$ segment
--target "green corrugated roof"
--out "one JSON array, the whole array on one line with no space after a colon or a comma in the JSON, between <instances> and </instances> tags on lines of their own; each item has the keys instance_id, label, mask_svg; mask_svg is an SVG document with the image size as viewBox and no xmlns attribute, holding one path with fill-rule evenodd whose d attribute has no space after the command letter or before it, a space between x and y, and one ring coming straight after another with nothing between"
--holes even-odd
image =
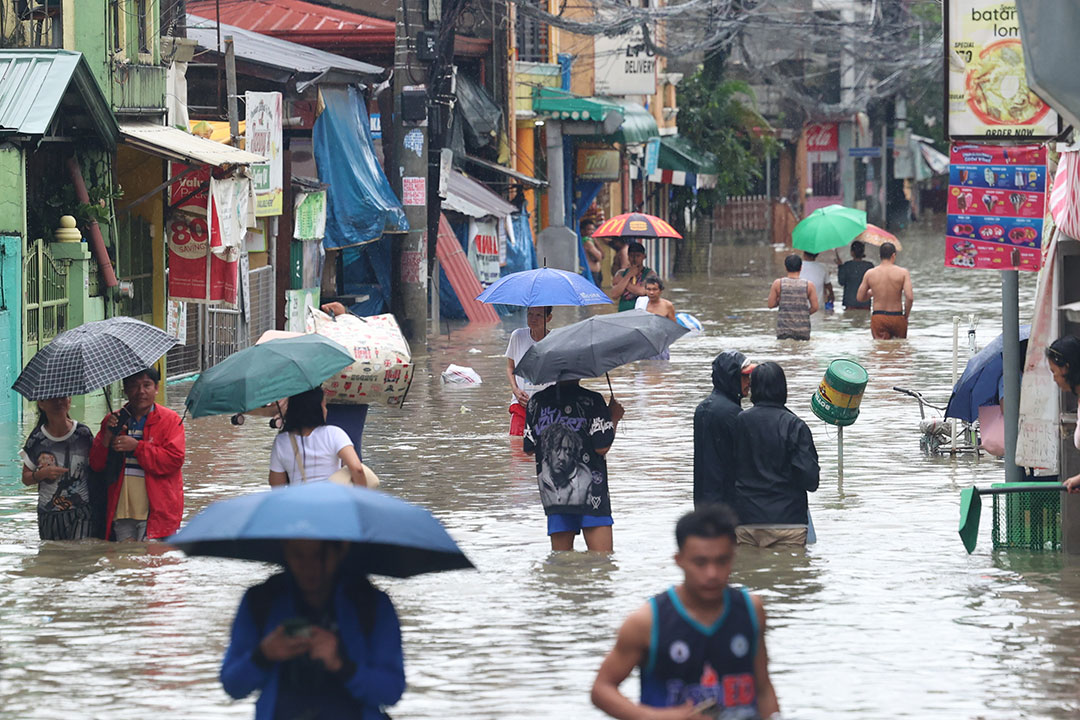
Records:
<instances>
[{"instance_id":1,"label":"green corrugated roof","mask_svg":"<svg viewBox=\"0 0 1080 720\"><path fill-rule=\"evenodd\" d=\"M89 123L110 146L115 146L119 131L109 105L81 53L56 49L0 49L0 134L46 135L63 104L64 110L61 117L65 127L60 128L62 133L67 127L84 127Z\"/></svg>"},{"instance_id":2,"label":"green corrugated roof","mask_svg":"<svg viewBox=\"0 0 1080 720\"><path fill-rule=\"evenodd\" d=\"M710 152L700 149L689 140L679 135L662 137L658 161L658 167L662 169L694 173L715 175L718 171L716 156Z\"/></svg>"},{"instance_id":3,"label":"green corrugated roof","mask_svg":"<svg viewBox=\"0 0 1080 720\"><path fill-rule=\"evenodd\" d=\"M624 121L617 132L612 137L613 141L629 144L646 143L649 139L659 135L658 125L651 113L640 104L627 102L621 105Z\"/></svg>"}]
</instances>

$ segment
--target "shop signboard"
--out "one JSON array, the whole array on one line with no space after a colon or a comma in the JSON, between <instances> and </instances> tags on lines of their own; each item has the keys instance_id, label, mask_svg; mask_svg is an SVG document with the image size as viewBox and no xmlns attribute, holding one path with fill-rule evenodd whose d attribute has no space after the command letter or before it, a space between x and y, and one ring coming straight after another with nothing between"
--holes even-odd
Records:
<instances>
[{"instance_id":1,"label":"shop signboard","mask_svg":"<svg viewBox=\"0 0 1080 720\"><path fill-rule=\"evenodd\" d=\"M1047 180L1046 147L1038 145L1012 146L952 144L950 159L945 262L948 267L961 268L1039 270L1041 266ZM1019 263L1014 265L1014 250Z\"/></svg>"},{"instance_id":2,"label":"shop signboard","mask_svg":"<svg viewBox=\"0 0 1080 720\"><path fill-rule=\"evenodd\" d=\"M806 142L807 160L808 166L817 163L829 163L838 161L839 145L838 123L814 123L806 126L804 130Z\"/></svg>"},{"instance_id":3,"label":"shop signboard","mask_svg":"<svg viewBox=\"0 0 1080 720\"><path fill-rule=\"evenodd\" d=\"M269 159L267 163L253 164L250 169L255 191L255 216L260 217L281 215L283 207L282 126L282 94L277 92L247 92L245 96L246 106L245 149Z\"/></svg>"},{"instance_id":4,"label":"shop signboard","mask_svg":"<svg viewBox=\"0 0 1080 720\"><path fill-rule=\"evenodd\" d=\"M656 91L656 55L646 46L641 28L636 28L628 34L610 37L601 34L594 37L594 55L595 93L599 95L625 96L630 95L653 95Z\"/></svg>"},{"instance_id":5,"label":"shop signboard","mask_svg":"<svg viewBox=\"0 0 1080 720\"><path fill-rule=\"evenodd\" d=\"M1052 138L1059 133L1059 116L1028 87L1015 0L945 0L946 33L945 43L947 131L951 138L974 140L995 139L1021 141Z\"/></svg>"},{"instance_id":6,"label":"shop signboard","mask_svg":"<svg viewBox=\"0 0 1080 720\"><path fill-rule=\"evenodd\" d=\"M621 162L619 150L604 148L578 148L576 158L576 179L586 181L601 181L605 182L618 181L620 177Z\"/></svg>"},{"instance_id":7,"label":"shop signboard","mask_svg":"<svg viewBox=\"0 0 1080 720\"><path fill-rule=\"evenodd\" d=\"M467 256L481 285L485 288L499 279L500 275L500 262L499 239L496 221L492 219L477 220L473 219L469 221L469 242Z\"/></svg>"}]
</instances>

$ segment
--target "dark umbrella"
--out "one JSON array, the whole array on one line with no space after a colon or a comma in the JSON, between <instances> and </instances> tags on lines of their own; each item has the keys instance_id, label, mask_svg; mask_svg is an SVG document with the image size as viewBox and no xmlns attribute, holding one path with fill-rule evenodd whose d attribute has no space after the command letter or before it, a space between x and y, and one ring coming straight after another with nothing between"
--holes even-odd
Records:
<instances>
[{"instance_id":1,"label":"dark umbrella","mask_svg":"<svg viewBox=\"0 0 1080 720\"><path fill-rule=\"evenodd\" d=\"M12 387L30 401L87 394L150 367L179 341L161 329L130 317L116 317L106 320L87 323L60 334L33 356Z\"/></svg>"},{"instance_id":2,"label":"dark umbrella","mask_svg":"<svg viewBox=\"0 0 1080 720\"><path fill-rule=\"evenodd\" d=\"M672 342L687 333L688 329L663 317L641 310L630 310L625 312L594 316L568 326L556 329L529 349L515 368L515 373L536 384L601 376L618 366L657 355L669 347Z\"/></svg>"},{"instance_id":3,"label":"dark umbrella","mask_svg":"<svg viewBox=\"0 0 1080 720\"><path fill-rule=\"evenodd\" d=\"M188 554L252 560L284 564L281 541L292 539L343 541L354 543L343 567L346 572L403 577L446 570L473 568L472 564L439 522L427 510L375 490L322 481L290 486L213 503L190 520L184 528L166 540Z\"/></svg>"},{"instance_id":4,"label":"dark umbrella","mask_svg":"<svg viewBox=\"0 0 1080 720\"><path fill-rule=\"evenodd\" d=\"M963 373L954 388L945 412L945 417L961 419L967 422L974 422L978 417L978 407L999 404L999 387L1003 374L1003 341L1000 335L968 361ZM1020 326L1021 353L1026 353L1026 342L1030 335L1031 325Z\"/></svg>"}]
</instances>

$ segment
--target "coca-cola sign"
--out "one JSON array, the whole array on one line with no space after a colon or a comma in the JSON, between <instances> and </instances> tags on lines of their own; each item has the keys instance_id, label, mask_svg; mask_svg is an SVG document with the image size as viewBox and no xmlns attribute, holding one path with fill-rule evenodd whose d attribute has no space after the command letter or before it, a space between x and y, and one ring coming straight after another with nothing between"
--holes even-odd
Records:
<instances>
[{"instance_id":1,"label":"coca-cola sign","mask_svg":"<svg viewBox=\"0 0 1080 720\"><path fill-rule=\"evenodd\" d=\"M838 125L834 123L808 124L805 129L806 141L806 148L808 152L838 152L839 148L838 141Z\"/></svg>"}]
</instances>

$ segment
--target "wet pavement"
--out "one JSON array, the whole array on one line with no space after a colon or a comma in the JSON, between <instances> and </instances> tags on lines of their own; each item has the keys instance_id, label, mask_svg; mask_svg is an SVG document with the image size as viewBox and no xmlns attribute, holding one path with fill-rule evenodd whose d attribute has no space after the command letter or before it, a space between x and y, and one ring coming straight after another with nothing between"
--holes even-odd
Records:
<instances>
[{"instance_id":1,"label":"wet pavement","mask_svg":"<svg viewBox=\"0 0 1080 720\"><path fill-rule=\"evenodd\" d=\"M674 521L692 505L692 410L709 391L711 357L727 347L783 364L789 380L789 406L811 424L822 462L822 487L810 500L819 542L804 552L741 549L733 579L766 598L772 675L786 718L1069 718L1080 713L1078 680L1080 573L1059 555L992 551L987 510L976 554L967 557L956 533L959 488L1001 480L1002 464L986 457L926 458L919 453L918 405L891 389L895 384L921 390L938 403L946 400L950 383L953 315L977 314L980 347L1000 331L999 280L993 272L945 270L939 231L921 227L901 235L916 294L909 341L873 342L864 316L839 313L826 318L809 343L776 340L765 299L782 257L769 248L714 248L715 273L672 278L665 296L704 322L706 334L678 341L669 362L643 362L612 373L615 394L628 410L609 457L615 555L550 554L531 461L507 435L509 398L502 355L509 334L524 318L508 318L499 328L462 329L430 339L404 410L372 409L362 450L388 491L432 509L480 569L402 580L376 579L392 595L403 623L408 688L394 718L599 718L587 699L593 676L623 617L680 576L672 561ZM23 432L11 427L0 447L6 462L0 482L0 718L251 717L253 700L232 702L216 678L233 613L245 588L264 579L272 569L243 562L186 557L161 546L41 543L37 538L34 492L21 487L14 458ZM187 516L214 500L264 488L273 433L261 419L236 428L225 417L188 421ZM845 433L845 477L837 480L835 430L812 417L808 404L829 360L843 356L861 361L871 375L860 417ZM474 367L485 380L480 388L443 388L437 375L450 362ZM1022 316L1029 316L1035 277L1021 278ZM179 408L189 383L169 387L169 403ZM558 309L554 324L570 323L582 311ZM623 688L636 697L634 677Z\"/></svg>"}]
</instances>

